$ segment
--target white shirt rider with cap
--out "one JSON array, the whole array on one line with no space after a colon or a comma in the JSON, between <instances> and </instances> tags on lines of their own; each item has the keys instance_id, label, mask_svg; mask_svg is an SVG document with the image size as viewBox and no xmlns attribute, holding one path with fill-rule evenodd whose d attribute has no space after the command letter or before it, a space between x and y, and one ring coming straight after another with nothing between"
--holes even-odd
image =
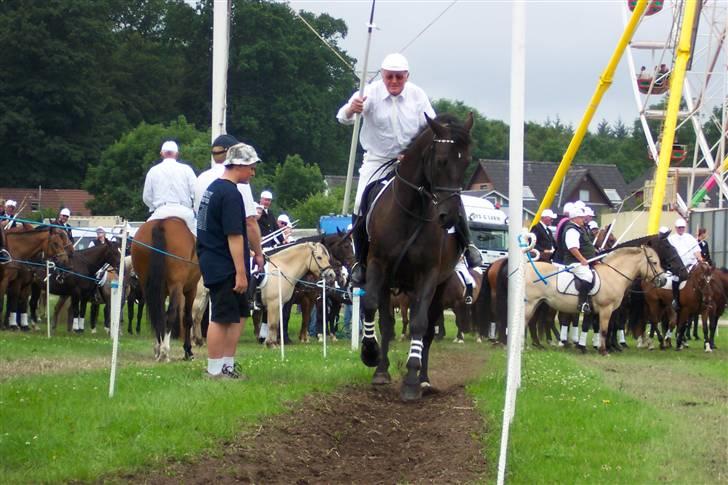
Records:
<instances>
[{"instance_id":1,"label":"white shirt rider with cap","mask_svg":"<svg viewBox=\"0 0 728 485\"><path fill-rule=\"evenodd\" d=\"M397 80L404 83L400 93L394 96L390 93L383 78L365 86L360 142L365 151L364 159L359 172L359 178L353 211L357 212L363 191L369 182L383 177L393 170L393 166L383 169L382 165L400 155L414 137L426 124L424 113L434 119L435 114L428 97L423 89L408 81L409 67L407 60L400 54L389 54L384 60L381 67L388 75L405 76ZM354 124L355 116L349 110L352 104L360 96L357 91L337 113L337 120L343 124Z\"/></svg>"},{"instance_id":2,"label":"white shirt rider with cap","mask_svg":"<svg viewBox=\"0 0 728 485\"><path fill-rule=\"evenodd\" d=\"M564 236L565 245L567 250L569 250L573 248L580 249L580 233L575 227L569 227ZM587 282L592 282L593 276L589 265L578 264L572 267L571 272L580 279ZM572 219L576 217L584 217L584 209L578 206L573 206L569 212L569 218Z\"/></svg>"},{"instance_id":3,"label":"white shirt rider with cap","mask_svg":"<svg viewBox=\"0 0 728 485\"><path fill-rule=\"evenodd\" d=\"M697 239L686 231L681 234L674 230L668 237L668 241L676 250L686 268L689 270L699 261L700 253L700 248ZM678 228L686 228L686 223L683 218L676 220L675 227Z\"/></svg>"},{"instance_id":4,"label":"white shirt rider with cap","mask_svg":"<svg viewBox=\"0 0 728 485\"><path fill-rule=\"evenodd\" d=\"M196 223L193 208L193 200L195 192L196 177L191 167L176 160L173 156L179 151L176 142L167 141L162 146L161 154L165 157L159 164L152 166L146 176L143 194L143 200L153 214L147 220L157 220L172 217L179 217L185 221L192 234L196 236Z\"/></svg>"}]
</instances>

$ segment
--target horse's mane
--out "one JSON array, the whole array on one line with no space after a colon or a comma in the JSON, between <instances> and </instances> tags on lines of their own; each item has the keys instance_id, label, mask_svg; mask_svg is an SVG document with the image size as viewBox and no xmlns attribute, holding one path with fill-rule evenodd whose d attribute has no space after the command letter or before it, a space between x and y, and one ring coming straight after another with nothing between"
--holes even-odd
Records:
<instances>
[{"instance_id":1,"label":"horse's mane","mask_svg":"<svg viewBox=\"0 0 728 485\"><path fill-rule=\"evenodd\" d=\"M649 236L644 236L623 242L613 247L610 251L621 248L628 247L638 247L654 239L657 235L647 235Z\"/></svg>"},{"instance_id":2,"label":"horse's mane","mask_svg":"<svg viewBox=\"0 0 728 485\"><path fill-rule=\"evenodd\" d=\"M451 133L451 137L457 146L465 146L471 144L471 137L469 132L464 127L461 121L455 116L449 113L442 113L433 120L448 127ZM404 151L406 153L415 148L417 141L424 132L430 130L429 124L425 124L412 139Z\"/></svg>"},{"instance_id":3,"label":"horse's mane","mask_svg":"<svg viewBox=\"0 0 728 485\"><path fill-rule=\"evenodd\" d=\"M19 235L27 235L34 234L42 232L49 232L49 231L54 228L52 226L44 225L40 225L30 229L22 231L8 233L6 234Z\"/></svg>"}]
</instances>

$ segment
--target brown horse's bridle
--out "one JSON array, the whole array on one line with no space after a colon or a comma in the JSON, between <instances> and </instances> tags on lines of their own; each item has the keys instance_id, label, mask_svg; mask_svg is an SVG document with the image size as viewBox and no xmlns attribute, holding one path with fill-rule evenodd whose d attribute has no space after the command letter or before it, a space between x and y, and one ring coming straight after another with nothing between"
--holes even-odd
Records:
<instances>
[{"instance_id":1,"label":"brown horse's bridle","mask_svg":"<svg viewBox=\"0 0 728 485\"><path fill-rule=\"evenodd\" d=\"M428 156L429 176L425 177L427 182L430 186L430 191L423 185L419 186L407 180L399 173L398 166L395 169L396 177L409 187L413 189L420 194L431 201L435 206L448 200L453 197L461 195L462 187L455 187L433 186L433 164ZM441 143L453 144L456 142L452 139L443 139L433 138L432 144L427 152L433 152L434 144ZM444 192L445 196L441 196Z\"/></svg>"}]
</instances>

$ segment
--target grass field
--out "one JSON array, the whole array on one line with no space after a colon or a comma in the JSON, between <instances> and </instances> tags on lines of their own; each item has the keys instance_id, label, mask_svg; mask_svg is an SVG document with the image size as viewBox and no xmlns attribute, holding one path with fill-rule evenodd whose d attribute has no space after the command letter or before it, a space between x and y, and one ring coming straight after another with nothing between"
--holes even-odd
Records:
<instances>
[{"instance_id":1,"label":"grass field","mask_svg":"<svg viewBox=\"0 0 728 485\"><path fill-rule=\"evenodd\" d=\"M173 344L174 363L158 364L153 361L151 336L122 337L116 398L108 399L108 370L112 345L105 334L76 336L61 332L48 341L43 332L23 333L0 332L0 476L5 483L52 482L95 479L101 476L151 467L168 459L191 457L211 449L267 416L285 411L289 403L313 392L327 392L345 384L367 385L372 372L361 365L358 354L350 352L348 342L334 343L325 362L319 344L289 346L285 363L277 352L269 351L245 337L237 354L249 379L246 383L203 380L205 349L198 350L198 360L191 363L178 361L182 354L178 341ZM526 351L524 359L524 377L511 437L508 483L702 483L726 482L728 438L725 422L728 399L728 340L724 331L717 341L720 351L705 355L697 344L682 352L638 351L634 349L604 359L592 353L584 356L568 351ZM486 419L485 429L478 429L490 467L482 482L492 483L495 474L504 390L505 350L488 346L489 365L469 389ZM452 352L456 345L447 341L436 343L436 352ZM404 344L395 345L394 363L402 360L407 352ZM291 329L298 329L299 315L292 315ZM477 348L470 338L464 350Z\"/></svg>"}]
</instances>

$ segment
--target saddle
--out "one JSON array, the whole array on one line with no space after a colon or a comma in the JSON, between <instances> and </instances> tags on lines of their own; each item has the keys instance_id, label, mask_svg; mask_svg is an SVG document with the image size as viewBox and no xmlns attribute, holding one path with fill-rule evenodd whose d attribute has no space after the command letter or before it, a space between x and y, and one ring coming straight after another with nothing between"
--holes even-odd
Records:
<instances>
[{"instance_id":1,"label":"saddle","mask_svg":"<svg viewBox=\"0 0 728 485\"><path fill-rule=\"evenodd\" d=\"M363 195L360 209L360 213L365 216L365 227L367 235L369 235L369 226L371 214L373 210L387 186L391 184L394 179L394 174L393 172L388 176L386 177L371 183L367 186Z\"/></svg>"},{"instance_id":2,"label":"saddle","mask_svg":"<svg viewBox=\"0 0 728 485\"><path fill-rule=\"evenodd\" d=\"M576 286L575 277L571 272L565 271L557 274L557 291L560 293L569 295L578 296L579 292ZM593 284L591 289L588 294L591 296L597 293L601 286L601 282L598 276L598 273L592 269L591 271L593 276Z\"/></svg>"}]
</instances>

